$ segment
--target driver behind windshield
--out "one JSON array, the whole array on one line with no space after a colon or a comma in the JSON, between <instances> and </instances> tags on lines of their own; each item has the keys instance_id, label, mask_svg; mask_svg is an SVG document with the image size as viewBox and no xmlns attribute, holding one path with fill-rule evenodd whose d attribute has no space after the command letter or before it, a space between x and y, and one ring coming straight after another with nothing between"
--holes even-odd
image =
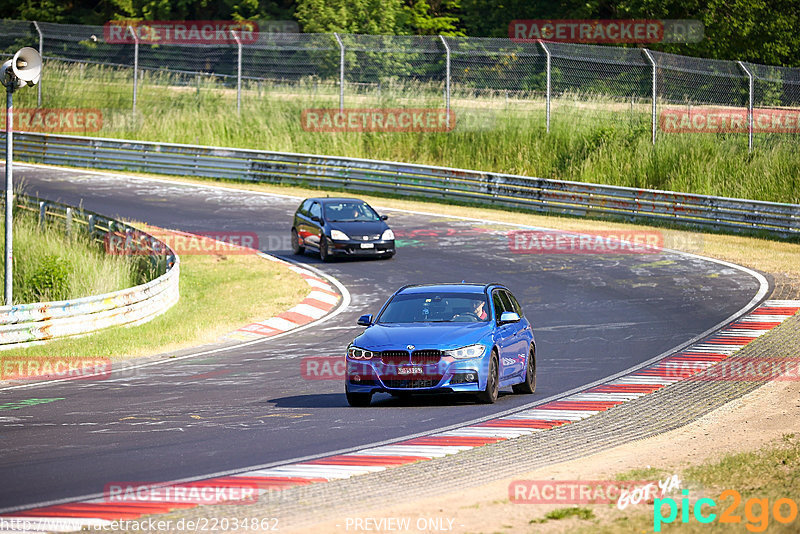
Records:
<instances>
[{"instance_id":1,"label":"driver behind windshield","mask_svg":"<svg viewBox=\"0 0 800 534\"><path fill-rule=\"evenodd\" d=\"M453 317L452 321L467 321L471 322L478 321L484 321L488 318L488 314L485 310L485 300L481 299L476 299L469 302L470 306L468 309L456 312Z\"/></svg>"},{"instance_id":2,"label":"driver behind windshield","mask_svg":"<svg viewBox=\"0 0 800 534\"><path fill-rule=\"evenodd\" d=\"M477 300L473 301L474 307L474 312L477 317L482 321L486 320L488 317L488 313L484 310L486 302L483 300Z\"/></svg>"},{"instance_id":3,"label":"driver behind windshield","mask_svg":"<svg viewBox=\"0 0 800 534\"><path fill-rule=\"evenodd\" d=\"M487 320L489 316L485 299L478 295L445 295L424 294L420 295L404 295L392 300L378 318L379 323L431 322L482 322Z\"/></svg>"},{"instance_id":4,"label":"driver behind windshield","mask_svg":"<svg viewBox=\"0 0 800 534\"><path fill-rule=\"evenodd\" d=\"M375 218L365 210L362 205L351 203L347 203L334 206L327 206L326 210L328 219L341 222L350 221L372 220Z\"/></svg>"}]
</instances>

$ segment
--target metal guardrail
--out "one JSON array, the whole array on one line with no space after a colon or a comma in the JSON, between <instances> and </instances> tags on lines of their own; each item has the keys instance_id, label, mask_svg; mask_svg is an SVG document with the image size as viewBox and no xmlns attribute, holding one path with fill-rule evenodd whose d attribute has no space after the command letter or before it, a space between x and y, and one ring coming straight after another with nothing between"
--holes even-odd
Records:
<instances>
[{"instance_id":1,"label":"metal guardrail","mask_svg":"<svg viewBox=\"0 0 800 534\"><path fill-rule=\"evenodd\" d=\"M93 239L103 242L112 253L121 254L132 253L147 259L158 276L147 283L114 292L69 300L26 304L0 307L0 350L24 346L54 338L79 335L114 326L141 324L164 312L179 300L179 258L167 245L151 235L114 219L63 204L24 195L15 195L15 209L37 213L39 224L63 222L67 234L82 229Z\"/></svg>"},{"instance_id":2,"label":"metal guardrail","mask_svg":"<svg viewBox=\"0 0 800 534\"><path fill-rule=\"evenodd\" d=\"M506 174L362 159L200 146L59 135L24 133L15 136L15 157L21 160L50 164L177 175L233 179L294 185L336 187L353 191L374 192L462 201L576 216L613 217L629 220L655 220L672 224L738 231L763 231L783 237L800 235L800 205L555 180Z\"/></svg>"}]
</instances>

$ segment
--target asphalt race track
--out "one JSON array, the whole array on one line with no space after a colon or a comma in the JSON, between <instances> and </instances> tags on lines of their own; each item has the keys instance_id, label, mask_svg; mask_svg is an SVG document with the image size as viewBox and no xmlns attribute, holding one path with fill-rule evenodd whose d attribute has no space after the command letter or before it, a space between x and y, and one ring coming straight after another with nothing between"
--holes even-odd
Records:
<instances>
[{"instance_id":1,"label":"asphalt race track","mask_svg":"<svg viewBox=\"0 0 800 534\"><path fill-rule=\"evenodd\" d=\"M191 232L208 231L257 232L262 250L312 266L339 280L351 292L351 307L319 327L206 356L170 361L106 380L69 382L0 390L0 405L28 399L58 399L0 413L0 510L103 492L104 484L117 481L167 481L295 459L428 431L524 406L619 372L683 344L744 308L759 290L759 280L744 271L696 257L672 253L612 255L514 254L509 250L508 226L382 209L399 238L397 255L390 261L340 261L323 265L316 256L292 257L289 244L290 219L299 199L74 171L18 165L14 174L27 193L83 207L108 215ZM498 281L510 286L533 324L537 340L538 390L533 396L504 393L495 405L478 405L463 397L421 397L406 401L376 394L371 408L348 408L340 380L304 380L299 365L304 356L338 356L361 329L354 324L359 314L373 313L395 288L411 283L462 281Z\"/></svg>"}]
</instances>

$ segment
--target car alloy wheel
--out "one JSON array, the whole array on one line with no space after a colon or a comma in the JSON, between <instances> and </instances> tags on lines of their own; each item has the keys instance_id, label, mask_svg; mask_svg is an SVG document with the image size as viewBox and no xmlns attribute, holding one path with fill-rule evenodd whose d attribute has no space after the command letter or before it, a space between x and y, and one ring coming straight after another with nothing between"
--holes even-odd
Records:
<instances>
[{"instance_id":1,"label":"car alloy wheel","mask_svg":"<svg viewBox=\"0 0 800 534\"><path fill-rule=\"evenodd\" d=\"M497 400L499 393L499 374L497 353L493 350L489 365L489 370L485 390L478 394L478 399L481 403L488 404L492 404Z\"/></svg>"},{"instance_id":2,"label":"car alloy wheel","mask_svg":"<svg viewBox=\"0 0 800 534\"><path fill-rule=\"evenodd\" d=\"M320 240L319 247L319 251L320 259L324 262L330 261L329 246L328 242L325 236L323 235Z\"/></svg>"},{"instance_id":3,"label":"car alloy wheel","mask_svg":"<svg viewBox=\"0 0 800 534\"><path fill-rule=\"evenodd\" d=\"M523 394L530 394L535 392L536 386L536 374L535 353L535 349L533 345L531 345L528 358L525 381L521 383L513 385L512 389L514 393Z\"/></svg>"},{"instance_id":4,"label":"car alloy wheel","mask_svg":"<svg viewBox=\"0 0 800 534\"><path fill-rule=\"evenodd\" d=\"M293 254L298 255L303 255L305 248L300 243L299 236L296 229L292 229L291 234L291 245Z\"/></svg>"}]
</instances>

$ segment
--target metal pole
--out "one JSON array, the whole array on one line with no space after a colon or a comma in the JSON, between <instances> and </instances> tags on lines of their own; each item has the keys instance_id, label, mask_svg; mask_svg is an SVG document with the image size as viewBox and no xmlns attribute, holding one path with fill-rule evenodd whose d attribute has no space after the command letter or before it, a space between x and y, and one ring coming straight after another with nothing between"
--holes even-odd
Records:
<instances>
[{"instance_id":1,"label":"metal pole","mask_svg":"<svg viewBox=\"0 0 800 534\"><path fill-rule=\"evenodd\" d=\"M339 108L341 113L343 111L344 101L344 83L345 53L345 49L342 41L338 34L339 33L333 33L336 39L340 48L340 103Z\"/></svg>"},{"instance_id":2,"label":"metal pole","mask_svg":"<svg viewBox=\"0 0 800 534\"><path fill-rule=\"evenodd\" d=\"M549 50L543 42L540 40L538 41L546 54L546 130L548 134L550 131L551 105L551 54Z\"/></svg>"},{"instance_id":3,"label":"metal pole","mask_svg":"<svg viewBox=\"0 0 800 534\"><path fill-rule=\"evenodd\" d=\"M230 30L237 44L237 114L241 115L241 84L242 62L242 44L238 36L234 30Z\"/></svg>"},{"instance_id":4,"label":"metal pole","mask_svg":"<svg viewBox=\"0 0 800 534\"><path fill-rule=\"evenodd\" d=\"M451 50L444 36L440 35L440 39L444 46L446 51L446 75L445 98L446 114L447 112L446 123L449 130L450 127L450 107L451 85Z\"/></svg>"},{"instance_id":5,"label":"metal pole","mask_svg":"<svg viewBox=\"0 0 800 534\"><path fill-rule=\"evenodd\" d=\"M644 54L652 66L652 144L655 145L656 139L657 115L657 71L656 64L649 50L647 49L643 49Z\"/></svg>"},{"instance_id":6,"label":"metal pole","mask_svg":"<svg viewBox=\"0 0 800 534\"><path fill-rule=\"evenodd\" d=\"M748 113L748 149L751 153L753 149L753 139L754 119L753 115L754 97L754 78L750 70L746 67L742 61L738 61L738 64L748 77L749 81L749 90Z\"/></svg>"},{"instance_id":7,"label":"metal pole","mask_svg":"<svg viewBox=\"0 0 800 534\"><path fill-rule=\"evenodd\" d=\"M39 25L37 21L33 21L34 25L39 37L39 53L42 58L44 57L43 52L43 34L40 29ZM38 90L37 99L37 107L41 107L42 103L42 85L41 79L37 85L37 92Z\"/></svg>"},{"instance_id":8,"label":"metal pole","mask_svg":"<svg viewBox=\"0 0 800 534\"><path fill-rule=\"evenodd\" d=\"M134 60L133 93L133 106L132 108L134 119L135 120L137 102L138 72L138 63L139 41L138 37L132 27L128 26L129 31L133 37L134 41Z\"/></svg>"},{"instance_id":9,"label":"metal pole","mask_svg":"<svg viewBox=\"0 0 800 534\"><path fill-rule=\"evenodd\" d=\"M7 107L6 122L6 167L5 172L6 184L5 207L5 262L4 260L5 272L4 297L6 306L11 306L13 299L13 235L12 231L13 195L13 174L12 165L13 157L12 153L13 147L13 98L14 84L15 80L6 88L7 92L6 107Z\"/></svg>"}]
</instances>

